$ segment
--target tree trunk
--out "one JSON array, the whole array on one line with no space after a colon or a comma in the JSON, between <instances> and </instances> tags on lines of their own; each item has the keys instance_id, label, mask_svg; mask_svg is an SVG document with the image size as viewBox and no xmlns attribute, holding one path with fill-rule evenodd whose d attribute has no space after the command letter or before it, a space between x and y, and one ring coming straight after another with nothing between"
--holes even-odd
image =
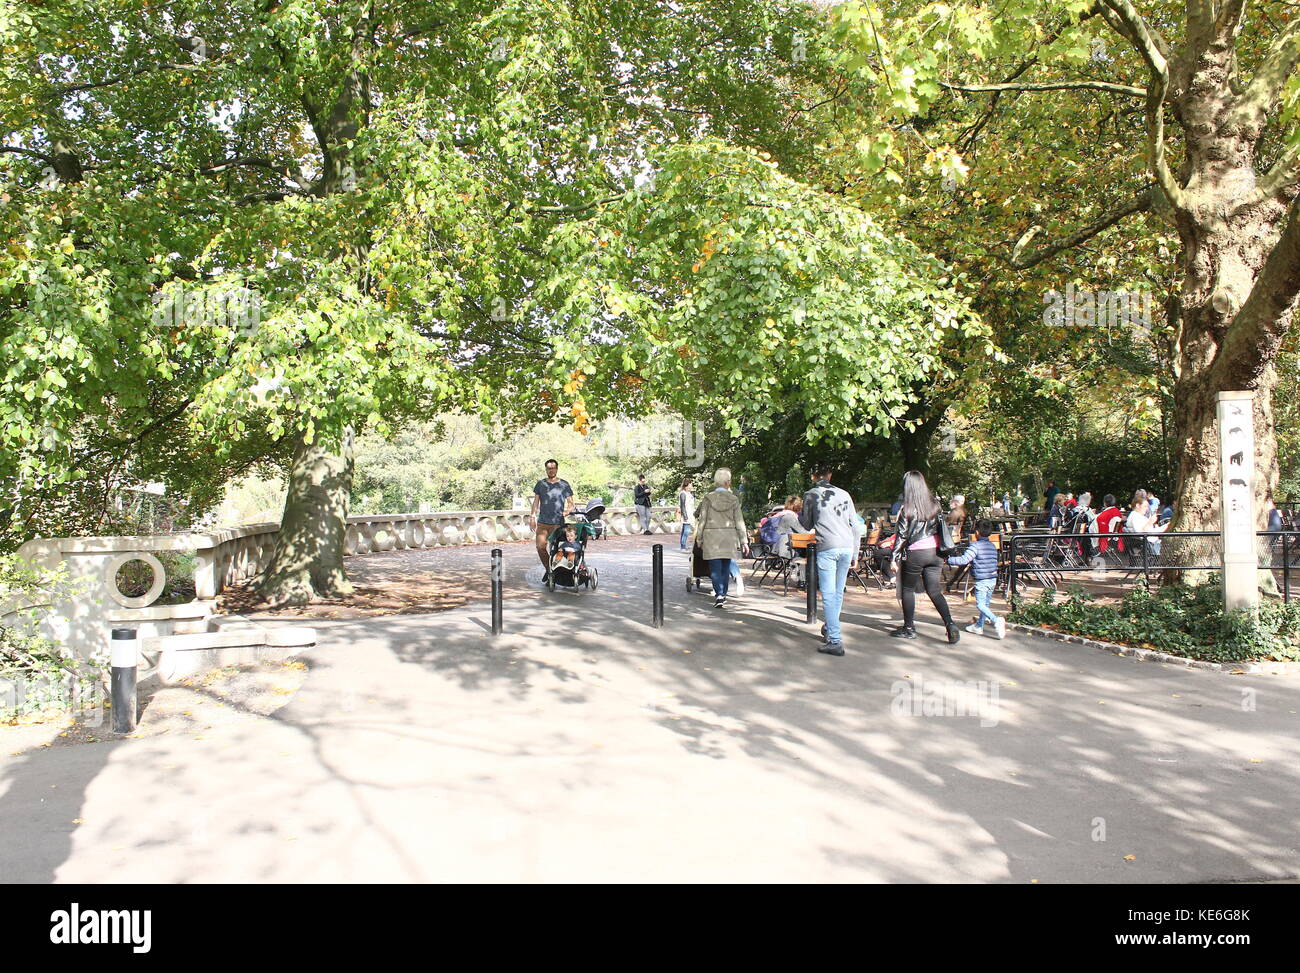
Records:
<instances>
[{"instance_id":1,"label":"tree trunk","mask_svg":"<svg viewBox=\"0 0 1300 973\"><path fill-rule=\"evenodd\" d=\"M1174 443L1178 473L1173 531L1219 531L1221 498L1217 418L1217 392L1245 390L1254 391L1255 479L1255 511L1258 530L1266 525L1266 504L1278 482L1277 446L1273 422L1272 394L1276 379L1273 361L1275 350L1266 342L1228 341L1232 322L1280 235L1286 208L1275 202L1264 203L1225 220L1222 215L1254 177L1235 169L1225 172L1220 167L1215 173L1221 194L1180 218L1179 226L1184 245L1179 354L1174 393ZM1172 539L1163 546L1162 559L1188 564L1214 563L1220 547L1214 539ZM1205 580L1206 572L1185 572L1182 581L1193 584Z\"/></svg>"},{"instance_id":2,"label":"tree trunk","mask_svg":"<svg viewBox=\"0 0 1300 973\"><path fill-rule=\"evenodd\" d=\"M940 408L937 414L925 415L931 404L922 392L904 416L904 420L920 420L912 430L900 424L896 429L903 461L904 472L915 470L920 472L928 478L930 445L935 434L945 415L945 410Z\"/></svg>"},{"instance_id":3,"label":"tree trunk","mask_svg":"<svg viewBox=\"0 0 1300 973\"><path fill-rule=\"evenodd\" d=\"M1221 501L1217 419L1217 392L1233 390L1254 391L1256 525L1262 529L1278 476L1272 401L1277 350L1290 323L1300 283L1300 231L1291 210L1296 191L1294 178L1271 182L1272 173L1259 177L1256 156L1283 82L1293 67L1287 42L1272 50L1249 84L1239 76L1235 46L1244 4L1226 5L1218 18L1190 17L1185 48L1170 63L1169 108L1185 136L1183 160L1174 185L1173 214L1180 237L1181 292L1172 306L1182 309L1180 319L1169 318L1179 337L1174 388L1175 416L1174 432L1178 469L1174 530L1219 530ZM1151 126L1162 116L1150 112L1148 126L1154 147L1161 133ZM1200 580L1205 572L1189 572L1186 581ZM1198 545L1202 557L1218 547Z\"/></svg>"},{"instance_id":4,"label":"tree trunk","mask_svg":"<svg viewBox=\"0 0 1300 973\"><path fill-rule=\"evenodd\" d=\"M274 554L259 584L259 592L274 605L302 605L318 597L341 597L353 591L343 568L347 519L353 475L352 427L342 431L340 452L333 454L319 429L311 445L301 439L290 471L288 495ZM326 107L306 94L302 96L304 110L318 141L323 160L321 193L326 196L353 191L364 167L353 147L356 137L369 120L371 102L367 50L373 39L371 4L365 3L352 40L352 63L332 101ZM369 285L365 264L369 243L366 227L358 227L357 237L349 250L356 262L358 284L364 291Z\"/></svg>"},{"instance_id":5,"label":"tree trunk","mask_svg":"<svg viewBox=\"0 0 1300 973\"><path fill-rule=\"evenodd\" d=\"M274 606L307 604L316 597L338 597L350 594L352 589L344 570L345 538L353 471L352 433L349 429L344 435L341 449L337 455L318 440L309 445L301 441L296 451L289 479L289 490L274 554L258 585L259 592Z\"/></svg>"},{"instance_id":6,"label":"tree trunk","mask_svg":"<svg viewBox=\"0 0 1300 973\"><path fill-rule=\"evenodd\" d=\"M898 433L904 468L905 472L915 470L928 477L929 471L928 457L929 453L930 432L919 429L912 431L900 429Z\"/></svg>"}]
</instances>

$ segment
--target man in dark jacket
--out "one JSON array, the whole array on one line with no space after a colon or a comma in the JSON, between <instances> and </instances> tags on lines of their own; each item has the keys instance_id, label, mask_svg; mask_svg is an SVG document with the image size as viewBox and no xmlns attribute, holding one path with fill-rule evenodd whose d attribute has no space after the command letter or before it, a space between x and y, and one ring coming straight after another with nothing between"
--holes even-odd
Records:
<instances>
[{"instance_id":1,"label":"man in dark jacket","mask_svg":"<svg viewBox=\"0 0 1300 973\"><path fill-rule=\"evenodd\" d=\"M1051 512L1055 498L1060 491L1056 485L1054 480L1048 482L1045 492L1045 501L1044 510Z\"/></svg>"},{"instance_id":2,"label":"man in dark jacket","mask_svg":"<svg viewBox=\"0 0 1300 973\"><path fill-rule=\"evenodd\" d=\"M640 474L634 492L634 500L643 534L648 535L652 533L650 529L651 513L651 491L646 482L645 474Z\"/></svg>"}]
</instances>

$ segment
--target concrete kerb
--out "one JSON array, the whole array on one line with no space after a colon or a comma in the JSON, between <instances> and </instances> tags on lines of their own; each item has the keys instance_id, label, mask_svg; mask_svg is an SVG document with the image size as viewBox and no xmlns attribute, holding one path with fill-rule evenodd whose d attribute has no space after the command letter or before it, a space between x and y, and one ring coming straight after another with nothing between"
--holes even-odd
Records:
<instances>
[{"instance_id":1,"label":"concrete kerb","mask_svg":"<svg viewBox=\"0 0 1300 973\"><path fill-rule=\"evenodd\" d=\"M1064 642L1083 645L1117 655L1132 657L1145 661L1179 665L1183 667L1219 671L1236 674L1300 675L1300 662L1245 661L1220 663L1177 656L1155 650L1097 640L1071 633L1016 623L1008 623L1007 629L1036 637L1049 638Z\"/></svg>"}]
</instances>

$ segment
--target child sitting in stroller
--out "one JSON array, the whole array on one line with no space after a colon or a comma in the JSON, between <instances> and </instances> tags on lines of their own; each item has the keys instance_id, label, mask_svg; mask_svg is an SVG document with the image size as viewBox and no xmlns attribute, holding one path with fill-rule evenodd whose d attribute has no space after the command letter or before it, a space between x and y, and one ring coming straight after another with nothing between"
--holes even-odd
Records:
<instances>
[{"instance_id":1,"label":"child sitting in stroller","mask_svg":"<svg viewBox=\"0 0 1300 973\"><path fill-rule=\"evenodd\" d=\"M552 591L558 586L570 588L587 587L594 591L599 583L596 569L585 563L585 543L596 535L597 527L592 523L603 511L603 505L593 501L584 513L579 513L576 520L557 527L549 539L550 568L546 575L546 585Z\"/></svg>"},{"instance_id":2,"label":"child sitting in stroller","mask_svg":"<svg viewBox=\"0 0 1300 973\"><path fill-rule=\"evenodd\" d=\"M564 534L563 539L556 545L555 552L552 562L552 570L562 567L571 572L576 569L576 560L582 549L576 541L576 525L567 525L563 528Z\"/></svg>"}]
</instances>

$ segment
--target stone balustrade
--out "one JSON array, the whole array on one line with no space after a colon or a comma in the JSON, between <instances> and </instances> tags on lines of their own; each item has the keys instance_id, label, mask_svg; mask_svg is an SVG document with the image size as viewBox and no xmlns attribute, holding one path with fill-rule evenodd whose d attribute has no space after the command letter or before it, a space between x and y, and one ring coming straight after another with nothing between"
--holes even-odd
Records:
<instances>
[{"instance_id":1,"label":"stone balustrade","mask_svg":"<svg viewBox=\"0 0 1300 973\"><path fill-rule=\"evenodd\" d=\"M70 647L84 658L104 648L111 627L134 627L143 639L207 631L217 595L232 585L252 579L265 569L274 551L279 524L262 523L204 532L158 535L35 539L24 544L17 552L31 564L52 570L63 567L73 588L69 596L51 598L48 608L32 597L0 606L0 624L35 624L43 634ZM529 539L528 511L493 510L349 516L344 547L347 555L519 541ZM180 605L156 605L167 585L167 570L159 554L192 555L195 599ZM140 560L151 572L151 584L145 593L132 596L120 591L116 578L123 564ZM628 534L640 531L635 507L608 508L603 519L609 534ZM664 534L677 529L677 507L652 507L651 531ZM27 623L32 608L39 608L40 622Z\"/></svg>"}]
</instances>

